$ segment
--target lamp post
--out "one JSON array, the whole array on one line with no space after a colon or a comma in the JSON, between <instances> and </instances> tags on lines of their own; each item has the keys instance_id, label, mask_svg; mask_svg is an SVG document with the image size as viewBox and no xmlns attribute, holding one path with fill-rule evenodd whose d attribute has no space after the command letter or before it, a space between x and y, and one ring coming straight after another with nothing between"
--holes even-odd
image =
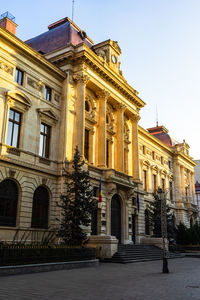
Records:
<instances>
[{"instance_id":1,"label":"lamp post","mask_svg":"<svg viewBox=\"0 0 200 300\"><path fill-rule=\"evenodd\" d=\"M165 192L160 188L158 188L158 197L161 202L161 230L162 234L163 250L163 273L169 273L167 257L168 252L167 237L167 218L166 207L166 203Z\"/></svg>"}]
</instances>

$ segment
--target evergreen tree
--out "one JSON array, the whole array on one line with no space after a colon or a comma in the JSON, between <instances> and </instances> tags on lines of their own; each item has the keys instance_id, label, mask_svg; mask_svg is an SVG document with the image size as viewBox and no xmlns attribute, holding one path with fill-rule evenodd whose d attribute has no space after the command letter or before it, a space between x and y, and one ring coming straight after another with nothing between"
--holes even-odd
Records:
<instances>
[{"instance_id":1,"label":"evergreen tree","mask_svg":"<svg viewBox=\"0 0 200 300\"><path fill-rule=\"evenodd\" d=\"M61 201L57 204L61 209L61 213L60 228L58 232L58 237L62 238L63 242L67 245L82 245L87 239L87 235L82 226L89 226L91 219L91 215L97 204L93 197L93 192L92 187L90 183L89 172L84 170L84 161L82 161L79 152L78 147L76 147L72 167L72 172L66 171L66 194L61 196Z\"/></svg>"},{"instance_id":2,"label":"evergreen tree","mask_svg":"<svg viewBox=\"0 0 200 300\"><path fill-rule=\"evenodd\" d=\"M155 194L154 196L154 200L151 204L149 210L150 219L150 223L153 229L153 236L156 237L162 237L161 224L161 201L158 196L158 195ZM166 209L167 225L167 229L168 239L174 239L175 237L175 225L173 221L173 217L171 211L171 210L167 204L166 205Z\"/></svg>"}]
</instances>

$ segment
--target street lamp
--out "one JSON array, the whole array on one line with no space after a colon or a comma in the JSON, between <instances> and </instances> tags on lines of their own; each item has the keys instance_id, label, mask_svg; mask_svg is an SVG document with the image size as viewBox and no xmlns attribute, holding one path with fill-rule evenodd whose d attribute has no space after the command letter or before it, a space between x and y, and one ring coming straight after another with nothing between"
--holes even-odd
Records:
<instances>
[{"instance_id":1,"label":"street lamp","mask_svg":"<svg viewBox=\"0 0 200 300\"><path fill-rule=\"evenodd\" d=\"M162 234L163 250L163 273L169 273L167 257L168 252L167 235L167 218L166 207L166 203L165 192L160 188L158 188L158 197L161 202L161 230Z\"/></svg>"}]
</instances>

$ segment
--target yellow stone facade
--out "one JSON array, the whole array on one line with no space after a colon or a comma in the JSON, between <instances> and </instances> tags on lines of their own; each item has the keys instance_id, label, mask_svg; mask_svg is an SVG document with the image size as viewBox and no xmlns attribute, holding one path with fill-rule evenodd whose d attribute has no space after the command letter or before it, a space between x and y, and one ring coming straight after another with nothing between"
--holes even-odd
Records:
<instances>
[{"instance_id":1,"label":"yellow stone facade","mask_svg":"<svg viewBox=\"0 0 200 300\"><path fill-rule=\"evenodd\" d=\"M117 42L110 40L89 47L84 40L91 41L88 37L83 36L83 42L75 46L70 44L42 55L0 26L0 181L0 193L2 184L7 178L16 183L18 191L16 226L0 226L0 240L11 240L19 228L19 238L23 235L25 231L30 232L28 240L40 239L46 228L32 228L33 199L34 193L38 187L44 187L48 192L49 197L48 214L48 231L56 227L56 218L60 215L56 203L65 189L63 169L69 168L76 144L89 170L94 191L98 190L101 177L102 183L103 202L99 205L97 213L96 235L105 236L111 236L117 229L117 238L123 243L140 242L141 238L146 236L144 212L153 198L153 175L156 175L156 189L164 183L166 191L172 190L172 198L170 204L173 210L177 223L181 221L188 225L191 217L196 219L196 206L194 196L194 168L195 164L190 156L184 152L184 144L176 145L173 149L167 146L138 125L140 109L146 104L139 98L137 91L130 86L124 78L120 66L119 56L121 52ZM19 143L17 147L13 147L7 144L9 116L10 109L21 114L21 121L19 135ZM48 158L40 154L41 124L45 124L50 130L50 141ZM116 221L113 216L117 208L112 206L116 196L119 213L117 221L119 225L116 230ZM17 83L15 77L18 69L23 72L23 80L22 84ZM46 99L47 87L51 89L51 102ZM77 32L84 34L71 20L67 19ZM138 212L137 195L139 195L140 208ZM94 196L99 197L97 192ZM186 196L186 187L188 192Z\"/></svg>"}]
</instances>

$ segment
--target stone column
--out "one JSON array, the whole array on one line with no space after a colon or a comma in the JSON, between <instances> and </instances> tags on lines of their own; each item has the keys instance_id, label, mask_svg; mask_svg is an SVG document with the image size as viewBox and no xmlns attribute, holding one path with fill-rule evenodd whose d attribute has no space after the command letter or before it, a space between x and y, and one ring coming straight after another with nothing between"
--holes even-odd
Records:
<instances>
[{"instance_id":1,"label":"stone column","mask_svg":"<svg viewBox=\"0 0 200 300\"><path fill-rule=\"evenodd\" d=\"M75 148L77 145L81 156L85 155L84 154L84 140L85 120L85 88L89 78L86 74L82 73L74 75L74 79L77 83L76 92L76 106L75 104L76 110L76 117L75 136Z\"/></svg>"},{"instance_id":2,"label":"stone column","mask_svg":"<svg viewBox=\"0 0 200 300\"><path fill-rule=\"evenodd\" d=\"M195 203L195 185L194 178L194 174L192 171L191 175L192 187L191 185L192 193L192 203Z\"/></svg>"},{"instance_id":3,"label":"stone column","mask_svg":"<svg viewBox=\"0 0 200 300\"><path fill-rule=\"evenodd\" d=\"M182 192L181 185L182 187L181 180L181 171L180 166L178 162L175 162L175 194L176 200L175 198L176 203L177 213L177 223L182 222L183 222L182 207L183 209L182 196Z\"/></svg>"},{"instance_id":4,"label":"stone column","mask_svg":"<svg viewBox=\"0 0 200 300\"><path fill-rule=\"evenodd\" d=\"M133 180L136 181L140 181L139 174L139 158L138 141L138 123L140 119L141 118L137 115L134 115L132 125L132 144L133 162Z\"/></svg>"},{"instance_id":5,"label":"stone column","mask_svg":"<svg viewBox=\"0 0 200 300\"><path fill-rule=\"evenodd\" d=\"M117 136L116 134L117 140L117 170L120 172L124 172L124 112L126 108L126 106L122 104L118 104L117 107Z\"/></svg>"},{"instance_id":6,"label":"stone column","mask_svg":"<svg viewBox=\"0 0 200 300\"><path fill-rule=\"evenodd\" d=\"M98 134L98 166L101 167L106 167L106 108L107 98L108 98L110 94L105 90L103 90L97 93L97 94L99 101L99 115Z\"/></svg>"},{"instance_id":7,"label":"stone column","mask_svg":"<svg viewBox=\"0 0 200 300\"><path fill-rule=\"evenodd\" d=\"M189 202L192 203L193 202L192 187L192 172L190 171L188 171L189 186L189 191L188 189L189 197Z\"/></svg>"},{"instance_id":8,"label":"stone column","mask_svg":"<svg viewBox=\"0 0 200 300\"><path fill-rule=\"evenodd\" d=\"M186 201L185 196L185 189L184 174L184 167L182 166L180 166L181 174L181 191L182 193L183 201Z\"/></svg>"}]
</instances>

